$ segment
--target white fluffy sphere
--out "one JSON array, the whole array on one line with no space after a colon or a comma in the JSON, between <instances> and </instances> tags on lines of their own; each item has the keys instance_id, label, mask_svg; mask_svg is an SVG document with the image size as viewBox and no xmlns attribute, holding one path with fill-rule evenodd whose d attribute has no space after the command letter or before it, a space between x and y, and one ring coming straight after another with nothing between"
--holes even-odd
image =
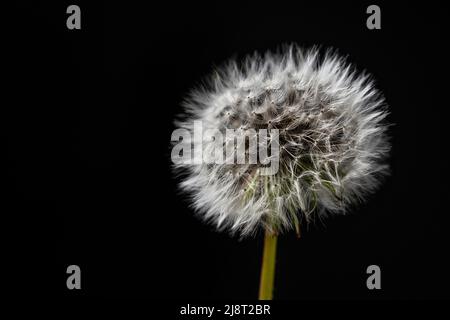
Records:
<instances>
[{"instance_id":1,"label":"white fluffy sphere","mask_svg":"<svg viewBox=\"0 0 450 320\"><path fill-rule=\"evenodd\" d=\"M362 200L378 186L381 178L387 173L386 158L390 148L386 133L387 127L384 122L387 112L383 98L367 74L360 74L344 59L329 51L321 57L317 49L304 50L291 45L280 53L249 56L242 64L232 61L212 75L206 87L193 90L184 104L185 111L176 122L176 126L190 132L192 138L181 142L188 148L197 143L202 145L203 150L212 150L218 142L194 135L194 123L201 123L204 130L217 130L225 135L225 129L235 129L236 135L248 136L249 129L277 129L278 151L278 168L275 174L264 175L260 172L268 164L256 163L206 163L178 162L173 166L180 174L181 188L190 194L194 208L200 216L218 227L244 236L252 234L260 227L276 233L298 227L300 223L325 214L345 213L350 205ZM249 146L249 142L244 142L242 146L247 157L254 155L256 151ZM224 148L234 142L224 139ZM270 133L267 138L270 146L271 140Z\"/></svg>"}]
</instances>

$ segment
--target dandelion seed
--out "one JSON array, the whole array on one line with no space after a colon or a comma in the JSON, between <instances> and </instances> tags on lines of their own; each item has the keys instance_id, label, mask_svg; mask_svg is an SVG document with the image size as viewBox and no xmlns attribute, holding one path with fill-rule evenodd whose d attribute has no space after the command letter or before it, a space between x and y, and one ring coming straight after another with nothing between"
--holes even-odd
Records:
<instances>
[{"instance_id":1,"label":"dandelion seed","mask_svg":"<svg viewBox=\"0 0 450 320\"><path fill-rule=\"evenodd\" d=\"M260 192L240 196L239 190L245 189L247 185L238 178L228 178L226 174L243 165L217 164L212 169L203 164L192 165L176 164L176 169L184 170L187 174L180 186L192 196L193 205L200 215L218 227L243 236L254 234L257 229L261 228L277 233L295 228L295 221L310 221L314 215L345 213L351 205L362 200L378 186L381 177L387 173L386 157L389 147L384 119L387 114L386 105L367 75L357 74L349 63L330 51L321 58L317 50L302 50L294 45L279 53L268 53L263 57L256 55L247 58L242 67L235 62L231 62L211 79L211 90L194 90L185 103L186 112L176 123L178 127L191 130L193 121L200 120L206 128L223 130L232 125L218 115L223 112L242 128L245 119L245 128L263 129L278 128L280 148L289 152L280 154L280 168L275 178L283 188L271 189L263 176L256 177L252 183ZM301 175L309 170L318 176L318 181L313 181L306 175ZM325 177L339 182L331 188ZM271 108L276 100L278 108ZM305 205L306 210L301 210L301 204ZM328 164L336 164L336 169ZM245 98L250 101L241 103Z\"/></svg>"}]
</instances>

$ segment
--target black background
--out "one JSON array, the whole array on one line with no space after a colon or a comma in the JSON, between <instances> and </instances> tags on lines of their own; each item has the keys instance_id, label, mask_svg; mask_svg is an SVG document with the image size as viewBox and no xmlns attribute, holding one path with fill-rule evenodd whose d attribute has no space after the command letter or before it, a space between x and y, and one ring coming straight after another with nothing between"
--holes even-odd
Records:
<instances>
[{"instance_id":1,"label":"black background","mask_svg":"<svg viewBox=\"0 0 450 320\"><path fill-rule=\"evenodd\" d=\"M170 166L170 134L183 97L211 71L231 57L240 58L255 51L276 50L282 43L296 43L305 47L317 45L336 48L360 69L373 74L389 105L393 149L390 158L392 173L378 192L350 215L330 218L323 224L311 225L299 241L292 233L279 239L275 298L280 299L416 299L449 297L448 217L443 205L448 189L444 175L448 162L444 155L444 117L447 106L440 87L444 37L440 5L386 4L378 2L382 11L382 30L366 29L368 2L329 4L318 1L300 1L245 4L219 3L187 6L173 3L138 5L106 2L102 5L75 1L47 4L27 2L17 5L13 23L14 59L9 62L15 71L9 83L13 86L14 104L3 110L2 127L7 139L7 176L11 184L5 196L10 206L8 213L23 218L33 215L32 221L42 222L51 230L40 232L52 252L49 269L54 278L47 282L52 292L62 296L113 297L137 297L175 300L184 302L214 299L256 299L263 238L241 240L218 233L195 218L185 198L177 192ZM82 272L82 291L69 291L66 287L66 267L72 264L80 265ZM66 8L70 3L81 6L82 30L66 29ZM380 265L382 273L382 290L368 290L366 268L372 264Z\"/></svg>"}]
</instances>

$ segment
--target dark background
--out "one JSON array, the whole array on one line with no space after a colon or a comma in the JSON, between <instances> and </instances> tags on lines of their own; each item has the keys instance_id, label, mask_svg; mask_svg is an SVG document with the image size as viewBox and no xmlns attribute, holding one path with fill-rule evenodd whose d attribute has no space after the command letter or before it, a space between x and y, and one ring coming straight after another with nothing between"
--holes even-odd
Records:
<instances>
[{"instance_id":1,"label":"dark background","mask_svg":"<svg viewBox=\"0 0 450 320\"><path fill-rule=\"evenodd\" d=\"M318 1L300 1L245 4L222 3L185 6L173 3L159 6L148 1L146 5L106 2L102 5L74 1L50 4L24 2L16 6L12 28L14 59L6 61L15 71L9 82L12 86L13 103L2 111L2 129L7 139L7 176L10 186L4 195L11 215L45 224L40 234L46 244L32 246L36 251L50 249L52 258L41 262L49 265L50 274L47 283L53 293L64 296L111 297L147 297L187 302L214 299L253 299L257 297L262 238L241 240L218 233L194 217L185 198L177 192L171 169L169 142L175 116L186 93L211 71L231 57L240 58L255 51L276 50L282 43L296 43L305 47L317 45L336 48L361 70L365 69L373 74L389 105L393 149L390 158L392 173L378 192L350 215L331 218L323 224L311 225L299 241L292 233L279 239L275 298L280 299L396 299L449 298L448 217L443 205L448 189L444 176L448 162L444 155L444 118L447 105L440 84L445 51L441 7L435 4L417 5L406 3L389 4L377 2L382 12L382 29L371 31L366 28L368 2L329 4ZM66 290L66 267L72 264L80 265L82 272L82 291ZM82 30L67 30L66 9L70 3L81 6ZM368 290L366 268L372 264L380 265L382 273L382 290Z\"/></svg>"}]
</instances>

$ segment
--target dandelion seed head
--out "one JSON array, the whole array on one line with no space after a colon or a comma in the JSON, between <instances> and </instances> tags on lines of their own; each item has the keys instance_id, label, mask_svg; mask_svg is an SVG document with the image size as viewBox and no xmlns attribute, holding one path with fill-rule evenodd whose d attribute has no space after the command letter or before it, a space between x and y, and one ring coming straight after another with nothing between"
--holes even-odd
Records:
<instances>
[{"instance_id":1,"label":"dandelion seed head","mask_svg":"<svg viewBox=\"0 0 450 320\"><path fill-rule=\"evenodd\" d=\"M280 52L249 56L241 63L234 61L230 62L211 77L206 87L193 90L184 103L184 112L176 122L176 126L193 132L194 121L201 121L204 130L211 129L224 132L228 129L235 129L238 136L243 134L243 144L237 145L231 153L233 157L240 147L244 149L246 157L257 156L258 150L251 149L246 139L249 135L249 129L268 129L266 138L269 144L275 139L270 129L278 129L279 157L279 169L274 175L262 175L261 171L268 164L254 163L188 164L179 162L173 166L182 173L180 187L190 195L193 207L200 217L219 228L245 236L253 234L260 228L276 233L297 228L299 223L329 214L341 214L347 212L351 206L364 200L368 194L374 192L388 171L386 160L390 148L385 120L387 107L381 94L367 74L357 72L353 66L332 50L321 56L318 49L303 50L296 46L289 46ZM200 139L204 150L212 150L218 145L215 139ZM193 138L185 143L194 144L198 138L192 133ZM234 143L225 139L222 146Z\"/></svg>"}]
</instances>

